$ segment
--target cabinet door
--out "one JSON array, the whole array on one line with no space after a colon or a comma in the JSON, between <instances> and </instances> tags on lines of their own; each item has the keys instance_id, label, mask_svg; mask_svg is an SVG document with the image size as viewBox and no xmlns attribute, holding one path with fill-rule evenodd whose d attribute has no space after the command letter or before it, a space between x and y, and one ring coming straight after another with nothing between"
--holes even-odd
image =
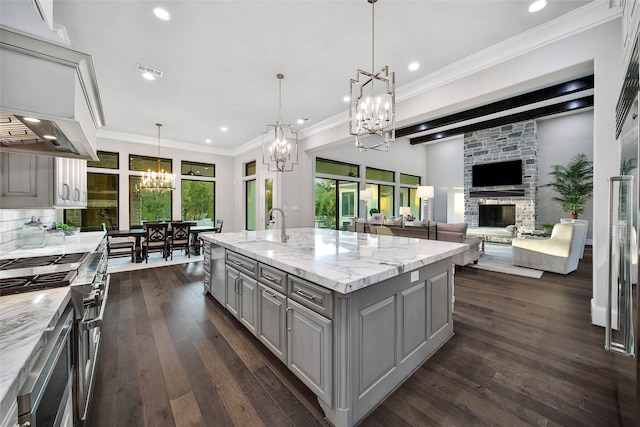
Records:
<instances>
[{"instance_id":1,"label":"cabinet door","mask_svg":"<svg viewBox=\"0 0 640 427\"><path fill-rule=\"evenodd\" d=\"M255 335L257 335L258 311L258 284L256 280L240 273L239 288L239 320Z\"/></svg>"},{"instance_id":2,"label":"cabinet door","mask_svg":"<svg viewBox=\"0 0 640 427\"><path fill-rule=\"evenodd\" d=\"M287 326L288 330L287 339L287 356L289 369L321 399L328 404L332 406L332 321L289 299L287 299Z\"/></svg>"},{"instance_id":3,"label":"cabinet door","mask_svg":"<svg viewBox=\"0 0 640 427\"><path fill-rule=\"evenodd\" d=\"M55 185L54 206L59 207L65 207L71 204L71 186L69 180L70 173L69 168L69 159L65 158L55 158L55 170L54 181Z\"/></svg>"},{"instance_id":4,"label":"cabinet door","mask_svg":"<svg viewBox=\"0 0 640 427\"><path fill-rule=\"evenodd\" d=\"M53 197L54 191L52 182L53 166L53 157L8 153L0 153L0 206L5 209L48 208L53 207Z\"/></svg>"},{"instance_id":5,"label":"cabinet door","mask_svg":"<svg viewBox=\"0 0 640 427\"><path fill-rule=\"evenodd\" d=\"M259 308L258 337L279 359L286 363L286 297L282 294L262 284L259 284L259 299L258 304Z\"/></svg>"},{"instance_id":6,"label":"cabinet door","mask_svg":"<svg viewBox=\"0 0 640 427\"><path fill-rule=\"evenodd\" d=\"M226 307L235 317L239 317L238 290L240 278L240 273L233 268L227 266L225 270L226 303Z\"/></svg>"}]
</instances>

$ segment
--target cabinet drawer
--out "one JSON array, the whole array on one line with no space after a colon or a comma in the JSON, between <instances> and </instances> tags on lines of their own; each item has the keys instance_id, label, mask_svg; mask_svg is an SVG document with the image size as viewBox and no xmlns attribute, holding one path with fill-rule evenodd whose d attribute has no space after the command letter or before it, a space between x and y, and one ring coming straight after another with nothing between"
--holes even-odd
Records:
<instances>
[{"instance_id":1,"label":"cabinet drawer","mask_svg":"<svg viewBox=\"0 0 640 427\"><path fill-rule=\"evenodd\" d=\"M226 262L230 265L248 275L253 278L257 278L257 269L258 263L254 260L247 257L228 250L226 252Z\"/></svg>"},{"instance_id":2,"label":"cabinet drawer","mask_svg":"<svg viewBox=\"0 0 640 427\"><path fill-rule=\"evenodd\" d=\"M260 263L258 266L258 280L262 283L282 293L286 295L287 273L277 269Z\"/></svg>"},{"instance_id":3,"label":"cabinet drawer","mask_svg":"<svg viewBox=\"0 0 640 427\"><path fill-rule=\"evenodd\" d=\"M333 306L332 291L294 276L288 276L289 296L290 298L320 314L328 318L332 318L333 311Z\"/></svg>"}]
</instances>

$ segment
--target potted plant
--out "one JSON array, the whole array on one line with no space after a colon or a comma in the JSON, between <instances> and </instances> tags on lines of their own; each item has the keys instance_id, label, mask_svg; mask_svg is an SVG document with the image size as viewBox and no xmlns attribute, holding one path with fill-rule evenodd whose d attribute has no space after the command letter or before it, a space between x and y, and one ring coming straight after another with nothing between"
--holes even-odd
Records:
<instances>
[{"instance_id":1,"label":"potted plant","mask_svg":"<svg viewBox=\"0 0 640 427\"><path fill-rule=\"evenodd\" d=\"M546 235L550 235L554 226L554 224L550 223L543 223L541 224L540 224Z\"/></svg>"},{"instance_id":2,"label":"potted plant","mask_svg":"<svg viewBox=\"0 0 640 427\"><path fill-rule=\"evenodd\" d=\"M552 198L558 201L562 209L570 214L572 219L576 219L584 210L586 202L593 196L593 162L587 159L585 153L580 153L575 155L567 165L552 165L552 172L548 173L552 176L552 181L540 187L552 187L560 195Z\"/></svg>"}]
</instances>

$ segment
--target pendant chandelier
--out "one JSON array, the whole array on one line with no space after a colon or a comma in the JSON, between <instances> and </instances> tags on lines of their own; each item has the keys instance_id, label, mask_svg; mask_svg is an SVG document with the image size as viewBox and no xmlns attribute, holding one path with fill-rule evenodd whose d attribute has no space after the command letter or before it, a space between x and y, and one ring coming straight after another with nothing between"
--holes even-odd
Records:
<instances>
[{"instance_id":1,"label":"pendant chandelier","mask_svg":"<svg viewBox=\"0 0 640 427\"><path fill-rule=\"evenodd\" d=\"M292 125L281 124L281 107L282 103L281 96L281 90L283 74L276 74L279 81L279 112L277 122L273 125L268 125L267 130L262 136L263 164L268 166L268 171L285 172L293 171L293 165L298 164L298 136Z\"/></svg>"},{"instance_id":2,"label":"pendant chandelier","mask_svg":"<svg viewBox=\"0 0 640 427\"><path fill-rule=\"evenodd\" d=\"M143 189L160 192L165 191L169 191L175 189L175 181L176 175L166 172L162 168L160 154L160 129L163 124L157 123L156 125L158 129L158 148L157 171L151 171L150 169L144 174L141 185Z\"/></svg>"},{"instance_id":3,"label":"pendant chandelier","mask_svg":"<svg viewBox=\"0 0 640 427\"><path fill-rule=\"evenodd\" d=\"M377 0L366 0L372 5L372 61L370 73L359 69L357 79L351 79L350 97L351 99L349 119L350 129L350 134L356 137L355 146L362 151L368 150L388 151L389 143L395 141L395 72L389 72L389 67L385 66L375 73L375 44L374 39L375 31L374 6ZM368 146L362 139L369 141Z\"/></svg>"}]
</instances>

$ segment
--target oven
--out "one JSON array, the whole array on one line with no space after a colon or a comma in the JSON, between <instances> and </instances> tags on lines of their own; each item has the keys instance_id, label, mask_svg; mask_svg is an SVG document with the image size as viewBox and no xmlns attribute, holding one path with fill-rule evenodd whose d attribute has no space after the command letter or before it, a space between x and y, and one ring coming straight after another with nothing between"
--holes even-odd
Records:
<instances>
[{"instance_id":1,"label":"oven","mask_svg":"<svg viewBox=\"0 0 640 427\"><path fill-rule=\"evenodd\" d=\"M68 306L54 328L49 333L42 350L19 393L17 397L19 426L59 426L70 425L73 420L72 390L73 376L72 330L74 325L74 319L72 307Z\"/></svg>"},{"instance_id":2,"label":"oven","mask_svg":"<svg viewBox=\"0 0 640 427\"><path fill-rule=\"evenodd\" d=\"M67 360L73 368L73 374L68 377L63 390L60 383L55 382L55 399L45 398L45 402L61 401L59 397L65 399L65 408L71 408L69 412L74 426L86 426L94 384L96 364L101 338L101 328L104 316L109 289L108 260L106 237L94 252L87 253L29 257L6 260L0 260L0 295L7 295L24 292L37 291L60 286L70 286L71 305L68 309L72 327L66 329L64 349L59 351L66 355L59 360ZM43 422L39 414L30 411L28 416L39 420L26 425L60 425L58 420ZM24 402L30 402L27 407L41 401L40 394L28 392L21 398Z\"/></svg>"},{"instance_id":3,"label":"oven","mask_svg":"<svg viewBox=\"0 0 640 427\"><path fill-rule=\"evenodd\" d=\"M106 249L94 252L89 260L87 276L92 277L91 283L84 285L72 285L72 300L75 306L82 307L81 309L76 309L75 359L76 365L75 401L74 405L76 416L74 426L86 426L92 398L98 353L101 340L102 325L104 317L109 289L110 277L107 273L107 254Z\"/></svg>"}]
</instances>

